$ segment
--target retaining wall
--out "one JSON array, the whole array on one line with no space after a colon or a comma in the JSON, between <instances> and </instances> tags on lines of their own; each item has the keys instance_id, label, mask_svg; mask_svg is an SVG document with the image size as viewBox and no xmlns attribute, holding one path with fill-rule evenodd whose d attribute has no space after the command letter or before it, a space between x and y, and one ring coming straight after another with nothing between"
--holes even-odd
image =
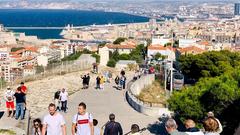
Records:
<instances>
[{"instance_id":1,"label":"retaining wall","mask_svg":"<svg viewBox=\"0 0 240 135\"><path fill-rule=\"evenodd\" d=\"M153 116L162 116L163 114L170 115L170 111L166 108L156 107L157 106L155 103L155 105L147 103L144 102L139 100L139 99L135 96L140 94L142 90L153 83L155 79L155 75L153 74L147 74L149 75L144 75L139 79L133 82L130 82L128 85L128 89L126 93L126 98L131 107L132 107L137 111L146 115Z\"/></svg>"}]
</instances>

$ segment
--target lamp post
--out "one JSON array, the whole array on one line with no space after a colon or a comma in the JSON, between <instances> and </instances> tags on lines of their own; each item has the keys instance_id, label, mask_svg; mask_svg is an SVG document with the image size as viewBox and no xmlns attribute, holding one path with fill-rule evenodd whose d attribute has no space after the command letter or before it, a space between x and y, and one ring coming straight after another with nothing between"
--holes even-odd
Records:
<instances>
[{"instance_id":1,"label":"lamp post","mask_svg":"<svg viewBox=\"0 0 240 135\"><path fill-rule=\"evenodd\" d=\"M171 57L171 61L170 74L170 95L172 95L173 89L173 60ZM172 28L171 30L172 41L171 44L171 50L170 54L171 54L173 50L172 49L173 47L174 37L173 33L174 35L173 30Z\"/></svg>"}]
</instances>

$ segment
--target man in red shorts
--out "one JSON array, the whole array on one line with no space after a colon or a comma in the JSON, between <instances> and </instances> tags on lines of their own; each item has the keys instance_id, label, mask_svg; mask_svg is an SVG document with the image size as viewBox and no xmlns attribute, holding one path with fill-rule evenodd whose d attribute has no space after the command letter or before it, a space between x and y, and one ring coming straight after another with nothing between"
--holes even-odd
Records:
<instances>
[{"instance_id":1,"label":"man in red shorts","mask_svg":"<svg viewBox=\"0 0 240 135\"><path fill-rule=\"evenodd\" d=\"M5 97L4 95L6 101L6 105L8 114L8 117L10 117L12 113L12 118L14 115L13 111L14 113L14 93L12 89L11 91L11 89L8 85L7 90L5 93ZM11 109L11 114L10 112Z\"/></svg>"}]
</instances>

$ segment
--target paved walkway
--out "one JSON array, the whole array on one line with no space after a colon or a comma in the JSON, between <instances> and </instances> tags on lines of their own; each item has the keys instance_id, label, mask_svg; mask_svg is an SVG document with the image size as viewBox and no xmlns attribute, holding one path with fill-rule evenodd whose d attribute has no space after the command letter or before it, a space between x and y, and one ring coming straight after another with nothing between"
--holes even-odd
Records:
<instances>
[{"instance_id":1,"label":"paved walkway","mask_svg":"<svg viewBox=\"0 0 240 135\"><path fill-rule=\"evenodd\" d=\"M131 124L135 123L139 124L140 128L147 127L149 123L150 124L154 124L158 119L159 118L144 115L138 112L131 108L125 99L124 95L125 91L120 91L113 88L113 84L111 83L106 83L105 85L105 89L103 90L96 90L92 87L87 90L82 90L78 92L77 92L70 97L68 104L68 109L69 107L68 113L64 114L65 118L67 122L67 131L69 135L71 132L71 124L72 118L77 112L77 108L79 103L84 101L87 105L87 111L93 115L93 117L99 121L99 125L98 126L100 127L105 124L108 120L108 115L113 112L116 116L116 121L120 122L122 125L124 132L125 133L126 133L130 130ZM151 134L147 131L146 130L144 134L148 135ZM43 117L43 113L42 113L37 116Z\"/></svg>"}]
</instances>

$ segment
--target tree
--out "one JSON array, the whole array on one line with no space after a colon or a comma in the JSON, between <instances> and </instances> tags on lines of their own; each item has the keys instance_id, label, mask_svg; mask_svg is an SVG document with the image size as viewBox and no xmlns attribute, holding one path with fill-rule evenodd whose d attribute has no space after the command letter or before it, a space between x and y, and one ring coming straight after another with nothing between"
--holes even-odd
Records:
<instances>
[{"instance_id":1,"label":"tree","mask_svg":"<svg viewBox=\"0 0 240 135\"><path fill-rule=\"evenodd\" d=\"M110 59L114 59L116 61L120 60L119 59L119 54L117 50L113 51L115 52L109 54L110 56L109 55Z\"/></svg>"},{"instance_id":2,"label":"tree","mask_svg":"<svg viewBox=\"0 0 240 135\"><path fill-rule=\"evenodd\" d=\"M205 118L207 111L213 111L215 114L225 126L224 131L226 128L228 132L224 132L225 135L232 134L234 130L239 124L239 118L238 114L233 112L236 115L229 115L228 109L235 110L235 111L240 110L240 106L235 103L239 103L240 97L240 70L238 67L237 69L226 72L221 75L217 77L209 77L201 78L194 86L188 87L178 92L174 92L170 99L168 101L170 110L175 111L183 120L190 118L196 121L200 122ZM238 122L237 123L236 118L238 118ZM228 111L228 115L226 114Z\"/></svg>"},{"instance_id":3,"label":"tree","mask_svg":"<svg viewBox=\"0 0 240 135\"><path fill-rule=\"evenodd\" d=\"M100 55L93 53L91 56L95 58L96 58L96 62L99 63L100 63Z\"/></svg>"},{"instance_id":4,"label":"tree","mask_svg":"<svg viewBox=\"0 0 240 135\"><path fill-rule=\"evenodd\" d=\"M130 55L128 54L123 54L119 55L119 60L130 60Z\"/></svg>"},{"instance_id":5,"label":"tree","mask_svg":"<svg viewBox=\"0 0 240 135\"><path fill-rule=\"evenodd\" d=\"M154 59L157 60L162 59L166 56L161 55L163 54L157 53L154 55Z\"/></svg>"},{"instance_id":6,"label":"tree","mask_svg":"<svg viewBox=\"0 0 240 135\"><path fill-rule=\"evenodd\" d=\"M113 59L110 59L107 64L107 66L111 67L115 67L116 63L117 62Z\"/></svg>"},{"instance_id":7,"label":"tree","mask_svg":"<svg viewBox=\"0 0 240 135\"><path fill-rule=\"evenodd\" d=\"M202 54L194 55L182 55L178 60L180 63L180 68L185 76L190 79L198 80L203 77L213 77L218 76L222 74L227 71L231 70L239 66L240 66L240 62L239 64L240 59L240 55L239 53L235 53L228 51L221 51L219 52L214 51L210 52L207 52Z\"/></svg>"},{"instance_id":8,"label":"tree","mask_svg":"<svg viewBox=\"0 0 240 135\"><path fill-rule=\"evenodd\" d=\"M74 53L62 59L62 61L71 61L76 60L81 56L82 52L78 52Z\"/></svg>"},{"instance_id":9,"label":"tree","mask_svg":"<svg viewBox=\"0 0 240 135\"><path fill-rule=\"evenodd\" d=\"M13 47L12 49L11 47L11 52L15 52L19 50L24 49L24 47Z\"/></svg>"},{"instance_id":10,"label":"tree","mask_svg":"<svg viewBox=\"0 0 240 135\"><path fill-rule=\"evenodd\" d=\"M126 39L127 38L120 37L116 39L113 43L114 44L119 44L125 41Z\"/></svg>"},{"instance_id":11,"label":"tree","mask_svg":"<svg viewBox=\"0 0 240 135\"><path fill-rule=\"evenodd\" d=\"M106 42L103 42L99 44L98 47L104 47L106 44Z\"/></svg>"}]
</instances>

